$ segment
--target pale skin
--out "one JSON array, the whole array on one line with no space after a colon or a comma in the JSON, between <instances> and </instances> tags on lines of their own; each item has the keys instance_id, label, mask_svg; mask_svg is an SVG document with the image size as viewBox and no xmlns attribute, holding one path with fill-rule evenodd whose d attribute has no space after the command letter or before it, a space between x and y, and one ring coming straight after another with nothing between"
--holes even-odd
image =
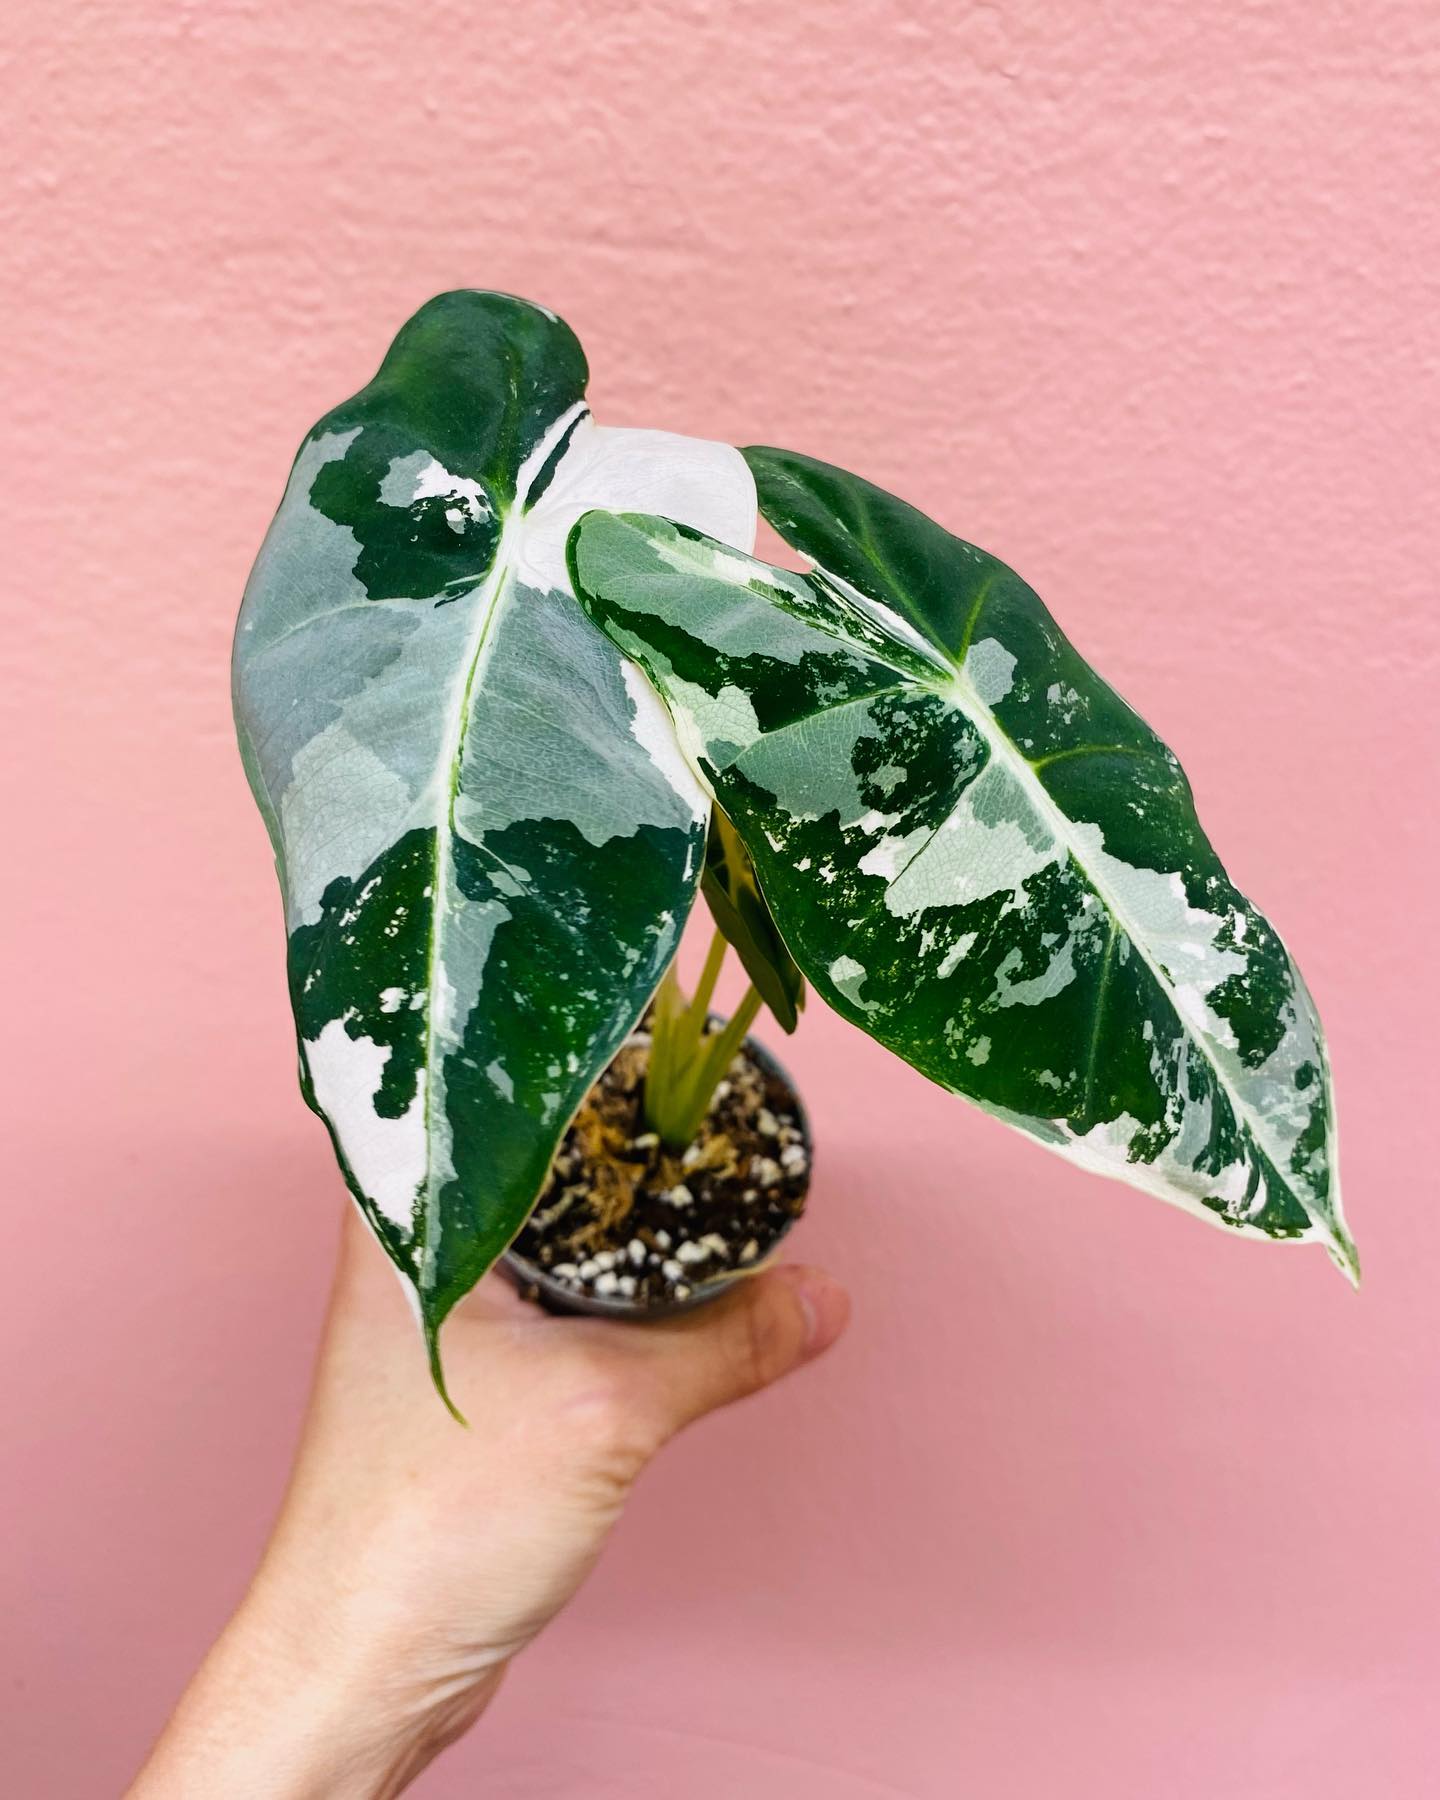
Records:
<instances>
[{"instance_id":1,"label":"pale skin","mask_svg":"<svg viewBox=\"0 0 1440 1800\"><path fill-rule=\"evenodd\" d=\"M245 1599L198 1670L128 1797L132 1800L377 1800L397 1794L484 1713L511 1661L553 1618L589 1574L641 1470L673 1434L712 1410L755 1393L823 1352L843 1331L850 1307L843 1289L819 1270L788 1264L742 1280L719 1301L671 1322L637 1325L547 1317L495 1275L454 1312L443 1337L449 1388L470 1426L462 1430L430 1389L412 1315L393 1273L353 1211L348 1214L307 1418L282 1510Z\"/></svg>"}]
</instances>

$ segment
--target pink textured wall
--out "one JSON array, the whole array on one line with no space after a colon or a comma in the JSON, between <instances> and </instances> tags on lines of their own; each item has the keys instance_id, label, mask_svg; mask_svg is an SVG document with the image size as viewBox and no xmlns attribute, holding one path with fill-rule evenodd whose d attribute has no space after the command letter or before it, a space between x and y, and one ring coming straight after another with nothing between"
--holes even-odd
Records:
<instances>
[{"instance_id":1,"label":"pink textured wall","mask_svg":"<svg viewBox=\"0 0 1440 1800\"><path fill-rule=\"evenodd\" d=\"M1440 1589L1433 799L1440 390L1440 17L1432 0L1034 0L969 8L944 0L279 4L59 0L7 9L4 569L6 1022L2 1223L12 1265L0 1314L4 1791L56 1800L115 1790L238 1590L278 1493L317 1326L339 1189L324 1138L296 1097L272 872L229 735L225 658L238 593L303 429L367 377L396 324L429 293L458 283L507 287L562 310L588 345L603 418L806 448L891 485L1022 568L1093 658L1178 748L1234 874L1281 924L1309 975L1334 1038L1350 1209L1368 1272L1358 1299L1316 1252L1252 1248L1047 1158L815 1012L788 1053L813 1105L822 1162L801 1249L854 1284L855 1326L826 1365L679 1444L652 1476L592 1586L421 1792L603 1800L1103 1795L1109 1800L1406 1800L1437 1791Z\"/></svg>"}]
</instances>

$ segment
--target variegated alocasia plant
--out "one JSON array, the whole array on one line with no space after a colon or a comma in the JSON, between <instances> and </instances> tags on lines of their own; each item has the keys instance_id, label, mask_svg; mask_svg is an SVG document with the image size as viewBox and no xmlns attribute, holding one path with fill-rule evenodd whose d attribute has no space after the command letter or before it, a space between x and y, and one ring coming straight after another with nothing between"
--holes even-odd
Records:
<instances>
[{"instance_id":1,"label":"variegated alocasia plant","mask_svg":"<svg viewBox=\"0 0 1440 1800\"><path fill-rule=\"evenodd\" d=\"M585 407L587 364L573 332L550 312L504 294L461 291L432 300L401 330L374 379L309 432L247 588L234 645L234 703L245 768L272 838L286 906L289 978L305 1097L327 1122L349 1187L415 1299L439 1384L438 1330L448 1311L500 1254L528 1215L564 1129L668 969L701 874L709 810L651 688L582 614L568 588L564 544L576 517L593 506L655 510L742 549L754 544L754 482L735 449L660 432L598 428Z\"/></svg>"},{"instance_id":2,"label":"variegated alocasia plant","mask_svg":"<svg viewBox=\"0 0 1440 1800\"><path fill-rule=\"evenodd\" d=\"M1173 754L1073 649L1033 591L1003 564L867 482L801 455L746 450L764 516L813 567L804 577L764 564L669 518L592 513L580 521L569 546L573 584L588 613L664 695L684 748L753 858L765 898L792 957L832 1007L929 1076L1077 1162L1250 1235L1322 1242L1352 1279L1359 1266L1340 1211L1329 1072L1316 1012L1280 937L1229 881L1196 818L1189 787Z\"/></svg>"},{"instance_id":3,"label":"variegated alocasia plant","mask_svg":"<svg viewBox=\"0 0 1440 1800\"><path fill-rule=\"evenodd\" d=\"M439 1326L524 1224L578 1104L655 995L645 1111L666 1142L683 1145L760 1005L793 1030L807 976L841 1014L936 1080L1077 1161L1252 1235L1321 1240L1352 1277L1358 1268L1339 1204L1328 1066L1314 1009L1280 938L1230 883L1201 830L1175 757L1072 649L1032 591L1003 565L866 482L803 457L594 425L583 402L588 371L578 341L552 313L510 296L466 290L433 300L403 328L374 379L309 433L247 588L234 647L234 702L243 758L274 846L286 906L289 978L305 1097L328 1124L348 1186L414 1298L440 1392ZM694 997L679 993L672 956L700 885L719 929ZM753 987L726 1026L706 1024L725 941L737 948ZM752 559L757 489L764 515L813 566L801 577Z\"/></svg>"}]
</instances>

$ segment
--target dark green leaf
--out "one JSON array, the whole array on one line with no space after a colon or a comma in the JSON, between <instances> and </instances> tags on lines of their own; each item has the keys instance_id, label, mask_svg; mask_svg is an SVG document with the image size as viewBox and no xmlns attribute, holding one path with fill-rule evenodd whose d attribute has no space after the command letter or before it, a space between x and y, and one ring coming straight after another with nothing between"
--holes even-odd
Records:
<instances>
[{"instance_id":1,"label":"dark green leaf","mask_svg":"<svg viewBox=\"0 0 1440 1800\"><path fill-rule=\"evenodd\" d=\"M1004 565L891 496L845 472L783 451L747 451L767 520L815 565L805 578L760 563L662 518L589 514L571 540L571 574L587 611L666 696L682 742L747 846L785 942L808 978L837 1010L928 1075L1078 1162L1249 1234L1322 1241L1352 1276L1357 1266L1338 1200L1329 1073L1316 1011L1279 936L1232 885L1197 821L1188 785L1172 753L1072 648L1033 591Z\"/></svg>"},{"instance_id":2,"label":"dark green leaf","mask_svg":"<svg viewBox=\"0 0 1440 1800\"><path fill-rule=\"evenodd\" d=\"M735 450L660 433L600 429L585 409L586 360L573 334L553 313L503 294L464 291L433 299L401 331L374 380L309 433L248 586L234 646L234 705L247 772L273 838L287 905L290 981L306 1096L329 1123L350 1189L414 1294L433 1355L439 1323L522 1225L571 1115L642 1010L674 950L699 878L709 802L678 754L667 718L649 686L587 621L570 594L563 549L574 518L593 504L645 504L745 544L753 541L753 483Z\"/></svg>"}]
</instances>

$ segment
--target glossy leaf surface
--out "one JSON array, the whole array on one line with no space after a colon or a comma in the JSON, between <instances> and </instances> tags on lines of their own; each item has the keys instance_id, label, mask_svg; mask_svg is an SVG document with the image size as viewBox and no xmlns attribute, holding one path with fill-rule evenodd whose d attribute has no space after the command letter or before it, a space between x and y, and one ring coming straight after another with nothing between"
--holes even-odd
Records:
<instances>
[{"instance_id":1,"label":"glossy leaf surface","mask_svg":"<svg viewBox=\"0 0 1440 1800\"><path fill-rule=\"evenodd\" d=\"M1010 569L897 499L845 472L786 452L747 450L765 518L815 565L806 577L769 566L659 518L588 515L571 538L571 570L585 608L667 699L682 743L747 845L769 905L796 961L831 1006L928 1075L1075 1161L1248 1234L1322 1241L1352 1277L1357 1265L1339 1205L1329 1073L1315 1009L1279 936L1231 883L1197 821L1189 787L1172 753L1069 644L1035 593Z\"/></svg>"},{"instance_id":2,"label":"glossy leaf surface","mask_svg":"<svg viewBox=\"0 0 1440 1800\"><path fill-rule=\"evenodd\" d=\"M349 1187L414 1295L434 1358L438 1324L522 1225L573 1110L636 1020L673 952L699 880L709 809L650 687L587 620L569 592L563 549L574 519L594 505L656 509L740 545L754 542L754 483L734 449L662 433L597 428L584 405L587 364L573 332L546 310L502 294L465 291L439 296L404 326L373 381L308 434L247 589L234 646L234 708L247 771L274 843L288 914L289 976L306 1098L328 1122Z\"/></svg>"}]
</instances>

